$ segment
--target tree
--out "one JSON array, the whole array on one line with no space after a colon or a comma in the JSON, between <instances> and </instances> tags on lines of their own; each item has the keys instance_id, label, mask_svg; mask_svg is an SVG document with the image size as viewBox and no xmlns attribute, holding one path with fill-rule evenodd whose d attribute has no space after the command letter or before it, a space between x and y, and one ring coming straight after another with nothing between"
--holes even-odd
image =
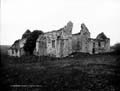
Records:
<instances>
[{"instance_id":1,"label":"tree","mask_svg":"<svg viewBox=\"0 0 120 91\"><path fill-rule=\"evenodd\" d=\"M14 44L18 43L20 40L20 39L16 40L15 40Z\"/></svg>"},{"instance_id":2,"label":"tree","mask_svg":"<svg viewBox=\"0 0 120 91\"><path fill-rule=\"evenodd\" d=\"M43 32L38 30L34 30L27 39L27 40L24 46L24 49L26 53L32 55L35 47L36 45L36 41L39 36L39 35L43 34Z\"/></svg>"},{"instance_id":3,"label":"tree","mask_svg":"<svg viewBox=\"0 0 120 91\"><path fill-rule=\"evenodd\" d=\"M31 32L28 28L25 33L22 35L22 40L24 38L28 38L30 36Z\"/></svg>"},{"instance_id":4,"label":"tree","mask_svg":"<svg viewBox=\"0 0 120 91\"><path fill-rule=\"evenodd\" d=\"M116 54L120 54L120 43L118 43L113 46L114 51Z\"/></svg>"}]
</instances>

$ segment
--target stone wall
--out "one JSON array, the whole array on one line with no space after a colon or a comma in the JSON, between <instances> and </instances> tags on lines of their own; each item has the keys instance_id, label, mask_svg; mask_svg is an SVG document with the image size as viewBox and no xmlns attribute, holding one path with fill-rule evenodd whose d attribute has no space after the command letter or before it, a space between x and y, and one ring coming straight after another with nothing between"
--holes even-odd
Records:
<instances>
[{"instance_id":1,"label":"stone wall","mask_svg":"<svg viewBox=\"0 0 120 91\"><path fill-rule=\"evenodd\" d=\"M39 36L36 42L36 47L34 51L35 56L36 55L43 56L47 55L47 41L46 36L42 35L40 36Z\"/></svg>"},{"instance_id":2,"label":"stone wall","mask_svg":"<svg viewBox=\"0 0 120 91\"><path fill-rule=\"evenodd\" d=\"M24 39L22 39L13 44L8 50L8 55L11 56L19 57L25 54L25 52L23 48L25 43L26 43L26 38Z\"/></svg>"},{"instance_id":3,"label":"stone wall","mask_svg":"<svg viewBox=\"0 0 120 91\"><path fill-rule=\"evenodd\" d=\"M88 38L90 38L90 33L86 26L84 25L86 24L81 24L81 31L79 33L75 34L72 35L72 48L73 52L87 52L89 51L88 47L89 49Z\"/></svg>"},{"instance_id":4,"label":"stone wall","mask_svg":"<svg viewBox=\"0 0 120 91\"><path fill-rule=\"evenodd\" d=\"M82 48L80 40L80 33L76 33L78 34L73 34L72 37L72 52L80 52L80 51Z\"/></svg>"},{"instance_id":5,"label":"stone wall","mask_svg":"<svg viewBox=\"0 0 120 91\"><path fill-rule=\"evenodd\" d=\"M40 56L45 55L57 57L65 57L72 53L73 52L81 52L93 54L104 52L108 52L110 47L110 42L109 38L107 38L104 34L104 33L99 34L95 39L90 38L90 33L88 29L85 24L81 24L81 29L79 33L73 34L72 33L73 24L72 22L68 22L66 26L56 31L54 31L48 32L43 35L46 39L45 41L43 38L39 37L36 43L36 53L38 52L40 53L36 54ZM43 43L44 47L38 45L41 45L42 44Z\"/></svg>"},{"instance_id":6,"label":"stone wall","mask_svg":"<svg viewBox=\"0 0 120 91\"><path fill-rule=\"evenodd\" d=\"M108 52L110 51L110 42L109 38L103 40L95 39L91 39L90 37L89 42L89 53L91 54L95 54L99 53Z\"/></svg>"},{"instance_id":7,"label":"stone wall","mask_svg":"<svg viewBox=\"0 0 120 91\"><path fill-rule=\"evenodd\" d=\"M72 29L73 25L72 22L68 22L66 26L56 31L54 31L48 32L43 35L40 35L38 39L37 38L36 46L35 50L36 50L35 54L40 56L44 55L58 57L63 57L68 56L71 52L72 54ZM45 46L44 48L45 44L44 46L38 46L43 43L46 44L46 48ZM40 37L45 37L46 39L47 40L42 40L44 39ZM43 52L44 50L45 52L45 53Z\"/></svg>"},{"instance_id":8,"label":"stone wall","mask_svg":"<svg viewBox=\"0 0 120 91\"><path fill-rule=\"evenodd\" d=\"M103 32L101 33L95 38L94 39L90 37L90 33L88 29L84 23L81 24L81 29L79 33L73 34L72 33L73 24L71 21L67 23L67 25L62 28L61 28L58 30L53 31L49 32L47 32L39 36L36 42L36 46L34 52L35 55L40 56L44 56L61 57L65 57L74 52L82 52L86 53L95 54L105 52L109 52L110 48L110 39L106 37L106 36ZM18 41L19 42L14 43L8 51L8 55L12 56L16 56L20 57L20 56L25 54L24 49L23 50L24 44L25 44L27 39L25 38L22 39Z\"/></svg>"}]
</instances>

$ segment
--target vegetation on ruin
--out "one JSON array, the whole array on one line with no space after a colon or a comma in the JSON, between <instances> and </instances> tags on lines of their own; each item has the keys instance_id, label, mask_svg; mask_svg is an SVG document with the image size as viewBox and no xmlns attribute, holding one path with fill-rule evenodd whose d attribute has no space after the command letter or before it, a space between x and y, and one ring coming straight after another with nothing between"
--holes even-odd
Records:
<instances>
[{"instance_id":1,"label":"vegetation on ruin","mask_svg":"<svg viewBox=\"0 0 120 91\"><path fill-rule=\"evenodd\" d=\"M24 38L28 38L30 36L31 32L28 28L25 33L22 35L22 40Z\"/></svg>"},{"instance_id":2,"label":"vegetation on ruin","mask_svg":"<svg viewBox=\"0 0 120 91\"><path fill-rule=\"evenodd\" d=\"M36 41L39 35L42 34L43 34L43 32L39 30L34 30L34 31L30 33L29 37L28 37L26 42L24 46L24 49L26 53L32 55L35 47L36 45Z\"/></svg>"}]
</instances>

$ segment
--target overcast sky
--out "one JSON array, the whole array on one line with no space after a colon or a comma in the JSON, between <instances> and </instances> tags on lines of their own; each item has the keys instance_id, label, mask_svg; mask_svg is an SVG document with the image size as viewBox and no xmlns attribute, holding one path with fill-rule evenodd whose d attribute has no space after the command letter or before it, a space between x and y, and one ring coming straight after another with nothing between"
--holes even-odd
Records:
<instances>
[{"instance_id":1,"label":"overcast sky","mask_svg":"<svg viewBox=\"0 0 120 91\"><path fill-rule=\"evenodd\" d=\"M111 39L111 45L116 44L114 43L120 42L120 0L1 0L1 20L0 40L0 44L5 45L12 45L15 40L20 39L22 35L26 30L26 29L30 29L31 31L35 30L35 29L44 31L45 32L54 30L58 30L58 29L63 27L68 23L66 22L71 21L74 23L73 28L73 33L76 33L80 31L80 27L81 23L85 23L91 33L91 37L94 38L100 33L103 32Z\"/></svg>"}]
</instances>

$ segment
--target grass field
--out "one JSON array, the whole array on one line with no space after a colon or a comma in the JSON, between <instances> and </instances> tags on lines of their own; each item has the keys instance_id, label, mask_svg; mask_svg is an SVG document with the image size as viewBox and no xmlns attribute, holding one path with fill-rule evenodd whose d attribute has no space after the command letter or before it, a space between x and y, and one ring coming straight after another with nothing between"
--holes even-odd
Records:
<instances>
[{"instance_id":1,"label":"grass field","mask_svg":"<svg viewBox=\"0 0 120 91\"><path fill-rule=\"evenodd\" d=\"M37 57L33 56L27 57L17 58L9 57L6 55L2 55L2 63L1 72L2 74L0 79L3 85L2 88L7 89L7 88L11 91L119 91L120 87L119 86L120 80L120 76L119 65L120 57L119 55L109 54L90 55L86 56L81 54L81 56L79 53L78 57L69 57L61 59L50 58L44 57ZM19 87L13 87L17 85Z\"/></svg>"}]
</instances>

